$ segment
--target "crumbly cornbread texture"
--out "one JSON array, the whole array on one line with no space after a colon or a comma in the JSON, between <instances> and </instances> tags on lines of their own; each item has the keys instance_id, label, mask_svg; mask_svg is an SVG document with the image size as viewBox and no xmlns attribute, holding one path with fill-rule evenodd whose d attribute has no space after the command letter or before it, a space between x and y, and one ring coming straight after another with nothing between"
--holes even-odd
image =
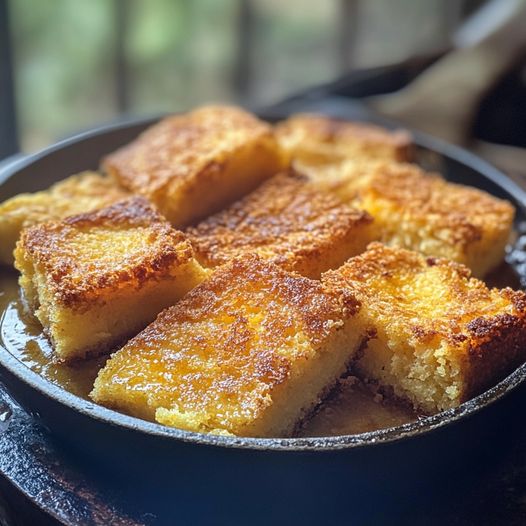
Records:
<instances>
[{"instance_id":1,"label":"crumbly cornbread texture","mask_svg":"<svg viewBox=\"0 0 526 526\"><path fill-rule=\"evenodd\" d=\"M403 130L390 131L384 128L371 124L345 121L316 114L297 114L276 125L276 135L280 144L290 156L295 166L308 171L310 167L338 164L346 159L380 159L392 161L410 161L412 157L412 142L411 135Z\"/></svg>"},{"instance_id":2,"label":"crumbly cornbread texture","mask_svg":"<svg viewBox=\"0 0 526 526\"><path fill-rule=\"evenodd\" d=\"M146 196L177 227L185 226L216 212L251 191L263 181L283 169L287 163L270 126L249 113L238 108L225 106L206 106L186 114L168 117L150 128L130 144L108 156L103 163L105 170L131 192Z\"/></svg>"},{"instance_id":3,"label":"crumbly cornbread texture","mask_svg":"<svg viewBox=\"0 0 526 526\"><path fill-rule=\"evenodd\" d=\"M128 192L118 186L116 182L95 172L83 172L56 183L47 190L34 193L24 193L11 198L0 204L0 264L13 265L13 252L22 229L50 220L59 220L70 215L89 212L109 205L128 196Z\"/></svg>"},{"instance_id":4,"label":"crumbly cornbread texture","mask_svg":"<svg viewBox=\"0 0 526 526\"><path fill-rule=\"evenodd\" d=\"M512 229L515 211L511 203L474 188L448 182L436 174L425 172L413 164L377 161L373 162L346 162L338 167L320 170L309 174L314 183L324 189L335 193L344 201L371 214L380 233L379 239L387 244L417 251L427 255L447 258L467 265L477 277L483 276L502 262Z\"/></svg>"},{"instance_id":5,"label":"crumbly cornbread texture","mask_svg":"<svg viewBox=\"0 0 526 526\"><path fill-rule=\"evenodd\" d=\"M372 219L368 214L341 203L337 198L308 183L305 177L281 174L267 181L252 193L223 211L206 219L195 227L187 230L198 259L206 267L215 267L223 264L235 257L247 253L256 253L288 270L295 271L308 277L319 278L322 271L338 267L350 257L363 251L377 234L372 224Z\"/></svg>"},{"instance_id":6,"label":"crumbly cornbread texture","mask_svg":"<svg viewBox=\"0 0 526 526\"><path fill-rule=\"evenodd\" d=\"M317 281L289 273L255 255L249 255L234 260L215 271L209 279L193 290L174 306L161 313L153 323L113 355L99 374L91 396L97 402L146 419L154 419L163 424L197 432L231 434L241 436L287 436L345 371L350 361L367 336L356 315L359 305L347 290L333 290Z\"/></svg>"},{"instance_id":7,"label":"crumbly cornbread texture","mask_svg":"<svg viewBox=\"0 0 526 526\"><path fill-rule=\"evenodd\" d=\"M447 260L426 257L407 250L386 247L374 242L365 253L350 260L338 270L326 272L321 280L332 288L345 287L362 302L361 315L377 335L369 341L362 357L355 365L355 371L365 378L372 379L389 388L397 396L410 401L415 407L427 413L431 413L457 406L495 383L526 359L526 293L509 290L488 289L484 283L472 277L466 267Z\"/></svg>"},{"instance_id":8,"label":"crumbly cornbread texture","mask_svg":"<svg viewBox=\"0 0 526 526\"><path fill-rule=\"evenodd\" d=\"M15 252L15 265L21 273L20 282L28 304L42 324L59 359L66 360L83 357L89 353L102 353L142 330L161 310L175 302L204 278L205 272L193 257L193 251L184 234L174 229L142 198L131 198L95 212L69 217L61 221L44 223L23 231Z\"/></svg>"}]
</instances>

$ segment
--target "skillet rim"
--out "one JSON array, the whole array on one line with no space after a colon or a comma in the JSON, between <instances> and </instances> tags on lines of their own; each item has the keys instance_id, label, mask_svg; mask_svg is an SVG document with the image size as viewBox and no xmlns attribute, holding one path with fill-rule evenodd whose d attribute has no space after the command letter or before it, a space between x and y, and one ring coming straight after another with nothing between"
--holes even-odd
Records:
<instances>
[{"instance_id":1,"label":"skillet rim","mask_svg":"<svg viewBox=\"0 0 526 526\"><path fill-rule=\"evenodd\" d=\"M313 451L317 452L366 448L421 436L458 422L475 414L503 398L526 380L526 362L497 384L476 397L454 408L398 426L358 434L329 437L275 438L234 437L205 434L168 427L160 424L139 419L99 405L74 395L36 373L8 351L4 346L0 344L0 367L4 368L20 382L42 396L103 424L161 438L228 449L293 452ZM474 154L463 149L402 125L397 125L409 130L416 145L469 168L502 189L526 217L526 190L502 172ZM91 138L131 127L147 126L162 117L158 115L154 117L132 118L100 126L70 137L0 168L0 185L41 159ZM264 112L255 112L264 118ZM397 123L387 123L388 128Z\"/></svg>"}]
</instances>

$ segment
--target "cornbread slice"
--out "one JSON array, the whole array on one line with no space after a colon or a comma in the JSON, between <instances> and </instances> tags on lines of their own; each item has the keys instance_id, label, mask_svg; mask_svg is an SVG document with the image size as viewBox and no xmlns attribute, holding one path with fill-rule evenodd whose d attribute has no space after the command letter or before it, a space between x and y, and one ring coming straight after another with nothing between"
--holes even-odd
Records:
<instances>
[{"instance_id":1,"label":"cornbread slice","mask_svg":"<svg viewBox=\"0 0 526 526\"><path fill-rule=\"evenodd\" d=\"M252 193L223 211L206 219L195 227L187 230L198 259L205 267L215 267L223 264L235 257L247 253L256 253L287 270L298 272L308 277L318 278L323 271L340 266L350 257L363 251L377 234L372 225L372 218L365 212L356 210L310 184L305 177L283 174L279 174L264 183Z\"/></svg>"},{"instance_id":2,"label":"cornbread slice","mask_svg":"<svg viewBox=\"0 0 526 526\"><path fill-rule=\"evenodd\" d=\"M225 106L209 106L198 109L187 114L168 117L150 128L131 144L108 156L103 163L105 170L129 190L147 197L177 227L185 226L215 212L251 191L264 180L281 170L285 166L286 161L269 125L259 120L253 115L238 108Z\"/></svg>"},{"instance_id":3,"label":"cornbread slice","mask_svg":"<svg viewBox=\"0 0 526 526\"><path fill-rule=\"evenodd\" d=\"M172 304L204 278L205 272L193 257L193 250L183 233L175 230L142 198L135 197L94 212L69 217L59 222L44 223L23 231L15 251L15 266L21 272L20 283L28 304L42 324L59 359L66 360L83 357L90 352L100 354L139 332L163 309Z\"/></svg>"},{"instance_id":4,"label":"cornbread slice","mask_svg":"<svg viewBox=\"0 0 526 526\"><path fill-rule=\"evenodd\" d=\"M431 413L457 406L494 384L526 359L526 293L509 290L488 289L484 283L472 277L466 267L443 259L427 258L414 252L373 243L365 253L350 260L338 270L326 272L321 279L330 288L346 288L362 302L361 316L376 332L376 337L370 340L361 359L356 362L354 370L363 377L374 380L392 390L396 396L409 400L418 409Z\"/></svg>"},{"instance_id":5,"label":"cornbread slice","mask_svg":"<svg viewBox=\"0 0 526 526\"><path fill-rule=\"evenodd\" d=\"M109 205L128 196L128 192L118 186L114 180L94 172L83 172L56 183L47 190L34 193L24 193L11 198L0 204L0 264L13 265L13 251L22 229L45 221L61 219L69 215L84 213Z\"/></svg>"},{"instance_id":6,"label":"cornbread slice","mask_svg":"<svg viewBox=\"0 0 526 526\"><path fill-rule=\"evenodd\" d=\"M310 166L330 165L337 164L346 159L380 159L396 161L410 161L412 157L412 142L411 135L403 130L390 131L384 128L370 124L346 121L315 114L297 114L276 125L276 136L283 149L287 151L296 167L308 170Z\"/></svg>"},{"instance_id":7,"label":"cornbread slice","mask_svg":"<svg viewBox=\"0 0 526 526\"><path fill-rule=\"evenodd\" d=\"M381 234L380 240L387 244L417 251L427 255L447 258L468 266L476 277L482 277L502 262L512 229L515 211L511 203L497 198L481 190L448 182L436 174L426 173L415 165L409 164L377 161L373 162L346 162L336 169L319 170L316 176L310 174L312 181L323 189L333 191L344 201L371 214Z\"/></svg>"},{"instance_id":8,"label":"cornbread slice","mask_svg":"<svg viewBox=\"0 0 526 526\"><path fill-rule=\"evenodd\" d=\"M216 270L209 279L193 290L174 306L162 312L155 321L111 357L96 379L91 396L95 401L145 419L154 419L163 424L193 431L250 436L289 436L301 420L346 370L348 363L367 336L356 315L359 307L351 293L323 287L320 282L289 273L255 255L245 255Z\"/></svg>"}]
</instances>

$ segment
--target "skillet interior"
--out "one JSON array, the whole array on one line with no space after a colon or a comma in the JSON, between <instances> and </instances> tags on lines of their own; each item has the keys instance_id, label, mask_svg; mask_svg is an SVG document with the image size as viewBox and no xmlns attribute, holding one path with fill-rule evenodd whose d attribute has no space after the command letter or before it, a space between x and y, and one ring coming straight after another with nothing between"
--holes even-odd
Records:
<instances>
[{"instance_id":1,"label":"skillet interior","mask_svg":"<svg viewBox=\"0 0 526 526\"><path fill-rule=\"evenodd\" d=\"M334 437L278 439L236 438L206 435L166 427L134 418L102 407L78 397L44 379L20 362L3 348L0 354L0 365L9 385L13 379L34 395L52 400L101 423L160 437L191 443L243 449L301 451L360 448L417 436L455 422L475 413L501 398L523 382L526 376L526 364L520 367L504 380L481 395L453 409L401 426L361 434ZM40 190L74 172L97 167L100 157L127 142L156 120L151 118L107 126L80 135L62 142L35 155L22 159L0 171L0 201L20 192ZM510 179L480 159L459 148L448 145L419 133L414 132L418 162L427 168L439 170L450 180L479 187L495 195L511 200L517 208L517 228L520 234L526 221L526 193ZM516 252L511 254L511 260L525 285L526 281L526 266L521 264L522 259ZM354 118L341 113L337 111L342 118Z\"/></svg>"}]
</instances>

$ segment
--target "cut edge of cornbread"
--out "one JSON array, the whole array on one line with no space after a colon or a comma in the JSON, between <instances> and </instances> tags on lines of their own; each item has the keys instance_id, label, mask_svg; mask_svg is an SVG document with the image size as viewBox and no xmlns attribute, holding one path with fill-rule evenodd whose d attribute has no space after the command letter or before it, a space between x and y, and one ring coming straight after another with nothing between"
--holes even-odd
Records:
<instances>
[{"instance_id":1,"label":"cut edge of cornbread","mask_svg":"<svg viewBox=\"0 0 526 526\"><path fill-rule=\"evenodd\" d=\"M194 258L192 248L183 234L174 230L141 198L133 198L94 212L69 217L60 222L49 222L24 230L15 250L15 264L21 275L19 281L28 308L41 323L59 361L70 361L107 352L144 328L161 310L170 305L205 278L207 273ZM87 270L85 275L75 276L71 270L76 263L63 254L67 249L61 238L63 232L70 231L74 239L76 227L81 230L100 227L118 230L123 227L132 229L140 227L147 230L143 235L155 237L153 249L158 249L159 253L144 253L131 263L114 269L107 267L93 271ZM73 258L79 255L74 251Z\"/></svg>"},{"instance_id":2,"label":"cut edge of cornbread","mask_svg":"<svg viewBox=\"0 0 526 526\"><path fill-rule=\"evenodd\" d=\"M113 294L107 303L91 307L85 312L77 312L60 305L55 305L55 297L49 292L48 285L42 275L37 270L31 279L20 279L20 286L24 289L28 305L33 301L33 313L42 325L59 361L73 361L105 354L137 334L167 306L173 303L202 280L202 269L193 262L179 267L178 271L163 279L144 286L138 291L133 291L133 295L123 293Z\"/></svg>"},{"instance_id":3,"label":"cut edge of cornbread","mask_svg":"<svg viewBox=\"0 0 526 526\"><path fill-rule=\"evenodd\" d=\"M180 229L220 210L251 191L265 180L288 166L288 158L275 139L271 126L248 112L234 106L204 106L186 114L171 116L152 126L131 143L103 159L103 169L130 191L143 195L153 202L174 226Z\"/></svg>"},{"instance_id":4,"label":"cut edge of cornbread","mask_svg":"<svg viewBox=\"0 0 526 526\"><path fill-rule=\"evenodd\" d=\"M353 371L364 379L376 382L395 397L408 401L419 411L430 414L455 407L489 388L526 360L526 294L520 291L489 289L479 280L472 278L467 267L443 259L429 258L406 250L386 247L374 242L365 253L352 259L338 270L326 273L321 279L335 286L349 287L363 305L360 314L377 336L369 340L362 356L353 365Z\"/></svg>"},{"instance_id":5,"label":"cut edge of cornbread","mask_svg":"<svg viewBox=\"0 0 526 526\"><path fill-rule=\"evenodd\" d=\"M242 436L277 437L291 435L303 418L308 415L347 370L350 362L368 336L356 315L359 306L354 297L345 292L324 289L319 282L286 272L253 254L234 260L215 271L209 279L198 286L173 307L161 313L155 322L113 355L98 375L91 396L97 402L142 418L156 420L162 424L197 432ZM244 335L246 328L256 328L237 344L228 344L228 362L225 353L227 345L220 342L210 348L205 358L199 356L198 351L180 343L177 331L187 338L193 338L191 330L180 320L200 320L200 312L194 305L206 305L205 315L214 317L222 312L230 313L229 306L241 302L244 310L224 328L218 326L227 341L235 323L240 322L243 329L236 329L233 334ZM267 319L268 309L286 298L294 312L299 308L301 323L296 320ZM177 385L170 384L169 401L157 399L160 378L166 379L165 370L170 372L170 382L180 371ZM164 338L177 343L175 348L163 348L150 354L151 343L160 338L158 332L164 333ZM270 331L275 346L262 345L260 350L252 348ZM141 378L137 380L129 360L143 358L140 364ZM264 288L264 300L257 294L251 299L247 287ZM206 348L206 336L200 331L199 335L202 348ZM179 356L186 353L186 361L180 362L170 356ZM201 400L206 396L212 396L211 407ZM250 366L240 367L246 357L247 352ZM127 388L126 378L132 378L133 387ZM141 382L150 389L150 393L140 386ZM250 386L245 393L239 385ZM167 361L167 365L159 365L159 359ZM215 382L216 388L210 387L208 381ZM224 293L216 299L220 289ZM203 382L201 387L193 382ZM212 298L217 302L210 306Z\"/></svg>"},{"instance_id":6,"label":"cut edge of cornbread","mask_svg":"<svg viewBox=\"0 0 526 526\"><path fill-rule=\"evenodd\" d=\"M279 174L264 182L259 188L224 210L206 219L197 225L186 230L198 259L203 266L211 268L219 266L244 253L255 253L289 271L297 272L309 278L318 279L322 272L341 265L350 257L362 252L372 240L377 239L378 233L371 217L367 213L340 202L336 197L320 190L305 177L291 172Z\"/></svg>"},{"instance_id":7,"label":"cut edge of cornbread","mask_svg":"<svg viewBox=\"0 0 526 526\"><path fill-rule=\"evenodd\" d=\"M52 185L49 189L33 193L23 193L10 198L0 204L0 264L13 265L14 259L13 253L17 241L23 228L27 228L36 224L52 220L58 220L69 215L88 212L108 205L129 195L127 191L119 187L115 181L96 172L86 171L69 177Z\"/></svg>"}]
</instances>

